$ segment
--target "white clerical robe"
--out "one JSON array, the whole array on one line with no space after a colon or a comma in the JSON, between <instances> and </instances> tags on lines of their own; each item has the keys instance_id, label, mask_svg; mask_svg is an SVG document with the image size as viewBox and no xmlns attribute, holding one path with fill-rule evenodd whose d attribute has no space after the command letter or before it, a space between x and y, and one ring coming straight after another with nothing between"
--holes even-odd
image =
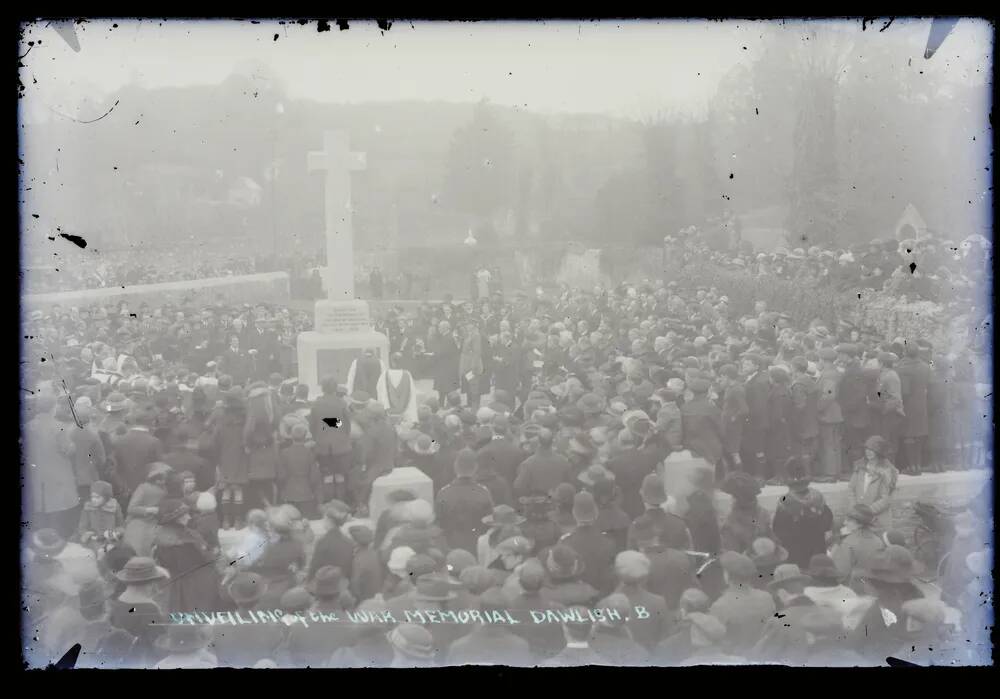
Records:
<instances>
[{"instance_id":1,"label":"white clerical robe","mask_svg":"<svg viewBox=\"0 0 1000 699\"><path fill-rule=\"evenodd\" d=\"M401 369L388 369L383 371L379 379L377 398L390 415L399 415L403 422L417 423L417 409L416 386L409 371Z\"/></svg>"}]
</instances>

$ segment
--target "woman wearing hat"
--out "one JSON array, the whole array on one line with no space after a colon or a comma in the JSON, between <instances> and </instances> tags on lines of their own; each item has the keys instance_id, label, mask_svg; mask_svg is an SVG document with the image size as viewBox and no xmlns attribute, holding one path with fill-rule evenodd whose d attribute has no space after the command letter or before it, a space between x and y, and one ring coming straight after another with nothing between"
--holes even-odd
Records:
<instances>
[{"instance_id":1,"label":"woman wearing hat","mask_svg":"<svg viewBox=\"0 0 1000 699\"><path fill-rule=\"evenodd\" d=\"M855 463L854 471L848 485L851 506L862 504L868 506L874 515L872 526L877 529L889 529L892 518L891 510L892 497L897 485L898 471L888 458L889 446L885 439L876 435L865 441L865 458Z\"/></svg>"},{"instance_id":2,"label":"woman wearing hat","mask_svg":"<svg viewBox=\"0 0 1000 699\"><path fill-rule=\"evenodd\" d=\"M520 527L526 520L513 508L508 505L501 504L494 507L492 513L481 520L489 529L477 539L476 552L479 565L489 567L500 559L501 554L497 547L508 539L522 535Z\"/></svg>"},{"instance_id":3,"label":"woman wearing hat","mask_svg":"<svg viewBox=\"0 0 1000 699\"><path fill-rule=\"evenodd\" d=\"M157 519L161 502L167 497L166 483L168 474L173 470L166 464L158 461L150 464L146 481L138 486L132 496L126 512L125 530L123 540L131 546L138 556L150 556L158 527Z\"/></svg>"},{"instance_id":4,"label":"woman wearing hat","mask_svg":"<svg viewBox=\"0 0 1000 699\"><path fill-rule=\"evenodd\" d=\"M270 529L277 537L266 544L260 556L249 569L263 577L267 583L268 590L260 605L265 608L278 608L282 595L297 584L299 578L305 575L307 556L303 543L296 538L294 524L288 513L278 508L272 508L268 514Z\"/></svg>"},{"instance_id":5,"label":"woman wearing hat","mask_svg":"<svg viewBox=\"0 0 1000 699\"><path fill-rule=\"evenodd\" d=\"M774 539L771 524L771 514L758 503L758 496L761 489L759 484L755 479L744 472L732 472L726 478L720 489L732 496L732 507L720 529L721 549L741 552L751 548L754 540L761 537Z\"/></svg>"},{"instance_id":6,"label":"woman wearing hat","mask_svg":"<svg viewBox=\"0 0 1000 699\"><path fill-rule=\"evenodd\" d=\"M393 658L389 666L393 668L434 667L436 654L434 640L430 632L418 624L406 623L398 626L386 635L393 652Z\"/></svg>"},{"instance_id":7,"label":"woman wearing hat","mask_svg":"<svg viewBox=\"0 0 1000 699\"><path fill-rule=\"evenodd\" d=\"M35 399L35 416L24 426L25 466L23 470L30 499L29 511L36 526L53 526L64 538L72 535L80 518L77 482L73 467L75 447L71 434L77 429L70 416L69 421L61 420L54 414L58 399L68 414L67 397L56 398L51 395L37 395Z\"/></svg>"},{"instance_id":8,"label":"woman wearing hat","mask_svg":"<svg viewBox=\"0 0 1000 699\"><path fill-rule=\"evenodd\" d=\"M110 601L110 623L136 637L136 660L140 663L152 661L154 654L154 643L166 627L166 617L159 601L162 597L163 589L170 576L164 568L157 566L154 560L148 557L132 557L115 577L127 587L117 598Z\"/></svg>"},{"instance_id":9,"label":"woman wearing hat","mask_svg":"<svg viewBox=\"0 0 1000 699\"><path fill-rule=\"evenodd\" d=\"M245 402L241 393L229 391L224 398L224 410L214 431L212 449L218 464L219 480L221 495L222 527L228 529L233 527L242 528L244 516L244 490L249 480L248 471L249 463L243 435L247 413Z\"/></svg>"},{"instance_id":10,"label":"woman wearing hat","mask_svg":"<svg viewBox=\"0 0 1000 699\"><path fill-rule=\"evenodd\" d=\"M154 559L169 572L174 582L169 587L169 609L175 611L210 609L217 607L220 576L214 564L216 559L210 547L198 532L188 527L191 517L188 506L178 499L165 499L160 503L158 519L160 526L156 533L155 540L152 550Z\"/></svg>"},{"instance_id":11,"label":"woman wearing hat","mask_svg":"<svg viewBox=\"0 0 1000 699\"><path fill-rule=\"evenodd\" d=\"M831 557L842 577L847 580L855 570L868 568L873 559L884 551L886 545L882 537L873 530L875 516L871 508L864 504L857 504L847 513L841 532L842 539L831 549Z\"/></svg>"},{"instance_id":12,"label":"woman wearing hat","mask_svg":"<svg viewBox=\"0 0 1000 699\"><path fill-rule=\"evenodd\" d=\"M166 633L157 638L155 645L158 650L168 653L165 657L155 664L154 669L209 669L218 667L218 661L215 655L208 651L207 647L212 641L214 633L211 627L181 624L173 624L168 626Z\"/></svg>"}]
</instances>

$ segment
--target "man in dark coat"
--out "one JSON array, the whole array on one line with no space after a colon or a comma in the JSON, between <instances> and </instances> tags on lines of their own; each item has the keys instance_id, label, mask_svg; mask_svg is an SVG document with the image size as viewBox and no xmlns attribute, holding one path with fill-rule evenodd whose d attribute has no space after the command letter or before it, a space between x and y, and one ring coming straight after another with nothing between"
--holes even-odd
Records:
<instances>
[{"instance_id":1,"label":"man in dark coat","mask_svg":"<svg viewBox=\"0 0 1000 699\"><path fill-rule=\"evenodd\" d=\"M694 395L693 399L685 403L681 409L683 441L684 447L702 458L714 467L721 461L724 451L724 437L722 415L718 407L708 399L709 382L703 379L695 379L690 382L688 387Z\"/></svg>"},{"instance_id":2,"label":"man in dark coat","mask_svg":"<svg viewBox=\"0 0 1000 699\"><path fill-rule=\"evenodd\" d=\"M905 468L911 473L920 473L923 466L923 452L928 433L928 406L927 402L928 388L931 378L931 371L929 365L919 357L919 348L913 339L906 341L904 352L906 356L897 364L896 372L899 376L905 417L902 428L903 445L905 460Z\"/></svg>"},{"instance_id":3,"label":"man in dark coat","mask_svg":"<svg viewBox=\"0 0 1000 699\"><path fill-rule=\"evenodd\" d=\"M432 359L434 388L442 399L450 393L459 389L459 364L461 351L452 333L451 324L447 321L442 321L438 327L438 333L431 341L428 349Z\"/></svg>"},{"instance_id":4,"label":"man in dark coat","mask_svg":"<svg viewBox=\"0 0 1000 699\"><path fill-rule=\"evenodd\" d=\"M739 380L736 365L728 364L720 368L719 374L724 392L721 408L725 441L725 455L727 468L734 468L741 465L741 449L744 431L748 422L749 408L747 403L745 387Z\"/></svg>"},{"instance_id":5,"label":"man in dark coat","mask_svg":"<svg viewBox=\"0 0 1000 699\"><path fill-rule=\"evenodd\" d=\"M664 547L690 551L692 547L691 535L683 519L671 513L666 512L662 507L667 498L662 478L654 472L645 477L640 488L640 494L646 510L641 516L651 520L659 541ZM627 542L628 548L634 550L636 546L636 535L637 521L633 521L628 533Z\"/></svg>"},{"instance_id":6,"label":"man in dark coat","mask_svg":"<svg viewBox=\"0 0 1000 699\"><path fill-rule=\"evenodd\" d=\"M446 663L451 665L479 664L517 666L530 666L532 662L529 643L503 625L491 623L483 623L475 626L466 634L453 642L446 652ZM508 610L509 600L500 588L494 587L483 592L478 601L479 611L484 614L491 613L502 614Z\"/></svg>"},{"instance_id":7,"label":"man in dark coat","mask_svg":"<svg viewBox=\"0 0 1000 699\"><path fill-rule=\"evenodd\" d=\"M789 492L778 501L772 523L772 529L777 540L788 552L788 561L803 567L807 567L813 555L826 553L826 535L833 527L833 515L822 494L809 487L809 480L805 466L801 459L792 456L785 468L789 479Z\"/></svg>"},{"instance_id":8,"label":"man in dark coat","mask_svg":"<svg viewBox=\"0 0 1000 699\"><path fill-rule=\"evenodd\" d=\"M322 395L314 402L309 417L310 433L316 443L315 449L324 483L320 501L322 502L334 497L341 499L346 498L346 480L352 464L351 420L345 401L338 395L336 379L327 376L322 383Z\"/></svg>"},{"instance_id":9,"label":"man in dark coat","mask_svg":"<svg viewBox=\"0 0 1000 699\"><path fill-rule=\"evenodd\" d=\"M817 457L819 428L818 415L818 398L819 390L817 382L807 373L808 363L805 357L797 356L792 359L793 378L791 389L794 419L792 423L793 450L801 459L807 474L813 473Z\"/></svg>"},{"instance_id":10,"label":"man in dark coat","mask_svg":"<svg viewBox=\"0 0 1000 699\"><path fill-rule=\"evenodd\" d=\"M657 460L650 452L639 449L636 444L634 435L630 431L626 430L619 434L619 440L623 448L609 460L607 467L615 476L615 482L618 486L622 496L621 506L628 516L634 519L643 513L644 507L639 491L644 478L653 472Z\"/></svg>"},{"instance_id":11,"label":"man in dark coat","mask_svg":"<svg viewBox=\"0 0 1000 699\"><path fill-rule=\"evenodd\" d=\"M355 548L355 543L343 533L341 528L350 516L350 510L346 504L338 500L332 500L324 507L324 513L330 528L316 543L308 570L307 579L312 580L318 570L326 566L334 566L339 568L345 579L351 579Z\"/></svg>"},{"instance_id":12,"label":"man in dark coat","mask_svg":"<svg viewBox=\"0 0 1000 699\"><path fill-rule=\"evenodd\" d=\"M163 453L163 444L150 432L156 415L150 409L137 411L133 416L133 424L126 434L114 443L113 448L118 475L122 478L130 494L142 483L146 480L149 464L159 460ZM123 501L128 502L127 496Z\"/></svg>"},{"instance_id":13,"label":"man in dark coat","mask_svg":"<svg viewBox=\"0 0 1000 699\"><path fill-rule=\"evenodd\" d=\"M847 459L845 463L848 467L864 456L864 441L869 437L870 421L868 398L872 390L872 378L862 367L857 357L858 353L857 347L852 344L842 344L835 348L844 371L840 381L838 397L844 419L843 428L843 441Z\"/></svg>"},{"instance_id":14,"label":"man in dark coat","mask_svg":"<svg viewBox=\"0 0 1000 699\"><path fill-rule=\"evenodd\" d=\"M518 470L518 474L513 484L514 494L518 496L550 493L559 483L572 482L573 468L569 461L560 454L554 452L552 447L554 436L551 430L544 428L539 431L537 439L537 451L522 462Z\"/></svg>"},{"instance_id":15,"label":"man in dark coat","mask_svg":"<svg viewBox=\"0 0 1000 699\"><path fill-rule=\"evenodd\" d=\"M743 359L743 370L748 376L744 386L748 411L748 423L744 431L741 446L741 458L748 472L754 475L764 475L765 446L766 436L769 426L769 405L770 381L764 369L764 359L758 355L750 354Z\"/></svg>"},{"instance_id":16,"label":"man in dark coat","mask_svg":"<svg viewBox=\"0 0 1000 699\"><path fill-rule=\"evenodd\" d=\"M492 512L494 504L488 490L483 486L475 482L474 477L478 466L475 452L468 449L459 452L454 466L456 477L451 483L440 490L435 500L435 511L437 522L444 532L449 546L453 549L460 548L470 552L477 550L477 540L485 526L481 520Z\"/></svg>"},{"instance_id":17,"label":"man in dark coat","mask_svg":"<svg viewBox=\"0 0 1000 699\"><path fill-rule=\"evenodd\" d=\"M521 448L509 435L509 420L506 415L499 413L492 418L493 435L491 441L479 449L477 456L481 468L490 469L500 477L508 484L513 484L517 476L518 468L527 456Z\"/></svg>"},{"instance_id":18,"label":"man in dark coat","mask_svg":"<svg viewBox=\"0 0 1000 699\"><path fill-rule=\"evenodd\" d=\"M589 492L584 491L576 494L573 506L573 515L576 522L575 529L561 538L560 542L576 551L583 562L583 572L580 579L591 585L604 595L609 594L613 587L612 567L614 562L615 546L612 539L600 531L596 524L598 516L598 509L593 497Z\"/></svg>"}]
</instances>

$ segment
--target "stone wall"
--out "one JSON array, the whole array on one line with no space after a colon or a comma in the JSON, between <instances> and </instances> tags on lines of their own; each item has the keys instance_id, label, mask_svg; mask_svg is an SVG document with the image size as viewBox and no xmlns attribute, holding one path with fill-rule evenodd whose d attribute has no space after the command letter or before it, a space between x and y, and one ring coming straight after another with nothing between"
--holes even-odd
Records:
<instances>
[{"instance_id":1,"label":"stone wall","mask_svg":"<svg viewBox=\"0 0 1000 699\"><path fill-rule=\"evenodd\" d=\"M44 310L56 304L64 306L86 306L92 304L106 305L124 302L137 305L143 302L159 305L167 303L193 303L197 305L209 305L215 303L237 304L258 302L284 304L290 300L289 275L283 272L214 278L187 281L41 294L31 294L22 296L22 305L25 311Z\"/></svg>"}]
</instances>

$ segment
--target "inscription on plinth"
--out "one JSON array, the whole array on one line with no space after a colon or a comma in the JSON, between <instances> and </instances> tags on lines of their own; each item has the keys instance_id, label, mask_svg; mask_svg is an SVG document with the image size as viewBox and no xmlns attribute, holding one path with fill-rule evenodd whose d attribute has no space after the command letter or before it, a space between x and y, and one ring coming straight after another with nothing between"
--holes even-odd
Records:
<instances>
[{"instance_id":1,"label":"inscription on plinth","mask_svg":"<svg viewBox=\"0 0 1000 699\"><path fill-rule=\"evenodd\" d=\"M339 301L321 300L316 302L314 328L316 332L327 334L336 334L370 332L373 328L367 302L362 300L348 301Z\"/></svg>"}]
</instances>

